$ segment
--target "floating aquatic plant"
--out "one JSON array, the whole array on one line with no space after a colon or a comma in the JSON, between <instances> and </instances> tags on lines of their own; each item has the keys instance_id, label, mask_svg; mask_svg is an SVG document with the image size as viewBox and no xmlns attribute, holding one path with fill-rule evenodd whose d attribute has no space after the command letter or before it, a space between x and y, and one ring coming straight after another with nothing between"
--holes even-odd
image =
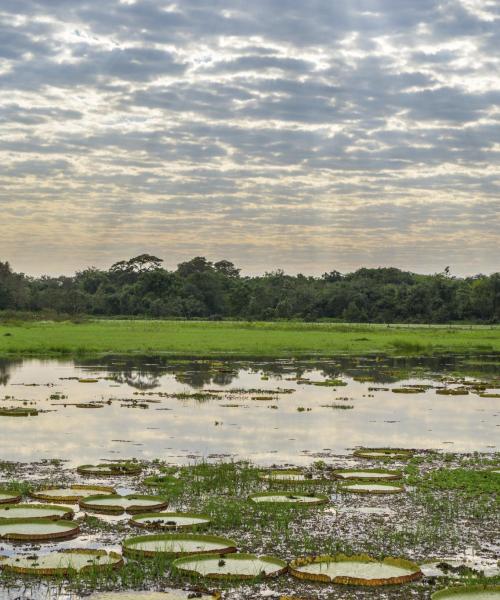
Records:
<instances>
[{"instance_id":1,"label":"floating aquatic plant","mask_svg":"<svg viewBox=\"0 0 500 600\"><path fill-rule=\"evenodd\" d=\"M146 510L154 511L165 509L168 505L168 501L164 498L160 496L152 496L132 494L123 496L119 495L96 495L84 497L78 501L81 509L97 512L115 514L120 514L127 512L131 514L136 513L140 513Z\"/></svg>"},{"instance_id":2,"label":"floating aquatic plant","mask_svg":"<svg viewBox=\"0 0 500 600\"><path fill-rule=\"evenodd\" d=\"M363 494L392 494L404 492L404 486L380 481L375 482L373 481L353 480L351 481L341 483L338 488L340 492L347 492Z\"/></svg>"},{"instance_id":3,"label":"floating aquatic plant","mask_svg":"<svg viewBox=\"0 0 500 600\"><path fill-rule=\"evenodd\" d=\"M383 460L398 459L402 460L411 458L413 456L413 452L409 450L397 448L363 448L354 451L353 455L360 458L379 459Z\"/></svg>"},{"instance_id":4,"label":"floating aquatic plant","mask_svg":"<svg viewBox=\"0 0 500 600\"><path fill-rule=\"evenodd\" d=\"M115 475L135 475L141 472L142 468L139 464L127 462L118 462L116 463L107 463L95 465L82 465L77 467L77 472L83 475L95 475L100 476Z\"/></svg>"},{"instance_id":5,"label":"floating aquatic plant","mask_svg":"<svg viewBox=\"0 0 500 600\"><path fill-rule=\"evenodd\" d=\"M2 568L8 572L42 576L67 575L100 569L119 568L123 563L122 556L118 553L92 549L66 549L43 554L17 555L6 557L1 562Z\"/></svg>"},{"instance_id":6,"label":"floating aquatic plant","mask_svg":"<svg viewBox=\"0 0 500 600\"><path fill-rule=\"evenodd\" d=\"M315 484L320 483L324 480L313 478L313 475L300 469L275 469L259 474L260 478L272 483L287 484L285 483L302 484Z\"/></svg>"},{"instance_id":7,"label":"floating aquatic plant","mask_svg":"<svg viewBox=\"0 0 500 600\"><path fill-rule=\"evenodd\" d=\"M93 494L96 495L109 495L116 494L116 490L112 487L102 486L76 485L72 485L68 487L46 487L42 489L30 492L30 496L41 501L53 502L53 501L72 504L77 503L82 498Z\"/></svg>"},{"instance_id":8,"label":"floating aquatic plant","mask_svg":"<svg viewBox=\"0 0 500 600\"><path fill-rule=\"evenodd\" d=\"M306 494L298 492L264 492L250 495L249 500L254 503L261 505L270 504L279 504L300 507L310 507L327 503L328 501L328 497L320 494Z\"/></svg>"},{"instance_id":9,"label":"floating aquatic plant","mask_svg":"<svg viewBox=\"0 0 500 600\"><path fill-rule=\"evenodd\" d=\"M222 561L218 554L198 555L176 559L172 564L173 570L182 573L216 579L239 580L249 580L260 578L275 577L285 572L287 568L286 562L274 557L264 556L260 557L255 555L242 553L240 554L227 554Z\"/></svg>"},{"instance_id":10,"label":"floating aquatic plant","mask_svg":"<svg viewBox=\"0 0 500 600\"><path fill-rule=\"evenodd\" d=\"M33 408L16 407L14 408L6 408L0 409L0 416L23 417L37 416L39 412L37 409Z\"/></svg>"},{"instance_id":11,"label":"floating aquatic plant","mask_svg":"<svg viewBox=\"0 0 500 600\"><path fill-rule=\"evenodd\" d=\"M152 487L158 487L172 485L179 485L180 482L179 479L171 475L154 475L145 478L142 483L147 486Z\"/></svg>"},{"instance_id":12,"label":"floating aquatic plant","mask_svg":"<svg viewBox=\"0 0 500 600\"><path fill-rule=\"evenodd\" d=\"M0 490L0 505L5 504L12 504L19 503L22 499L21 495L11 493Z\"/></svg>"},{"instance_id":13,"label":"floating aquatic plant","mask_svg":"<svg viewBox=\"0 0 500 600\"><path fill-rule=\"evenodd\" d=\"M452 395L456 396L461 395L468 395L469 393L468 389L462 388L440 388L436 390L436 394L441 395Z\"/></svg>"},{"instance_id":14,"label":"floating aquatic plant","mask_svg":"<svg viewBox=\"0 0 500 600\"><path fill-rule=\"evenodd\" d=\"M300 579L328 583L367 586L376 586L402 584L421 578L422 574L418 565L405 559L389 558L379 561L366 555L347 556L341 554L333 556L320 556L301 558L292 561L289 566L289 570L292 575Z\"/></svg>"},{"instance_id":15,"label":"floating aquatic plant","mask_svg":"<svg viewBox=\"0 0 500 600\"><path fill-rule=\"evenodd\" d=\"M207 527L210 523L210 519L204 515L192 513L170 512L161 512L157 513L153 513L139 514L131 518L130 523L137 526L148 529L198 529Z\"/></svg>"},{"instance_id":16,"label":"floating aquatic plant","mask_svg":"<svg viewBox=\"0 0 500 600\"><path fill-rule=\"evenodd\" d=\"M181 556L217 553L219 556L223 554L237 552L237 543L230 539L214 536L186 534L159 534L157 535L140 536L125 539L122 544L124 556L136 558L162 556L177 557Z\"/></svg>"},{"instance_id":17,"label":"floating aquatic plant","mask_svg":"<svg viewBox=\"0 0 500 600\"><path fill-rule=\"evenodd\" d=\"M402 471L377 469L338 469L333 471L333 475L338 479L345 480L357 479L368 480L397 480L402 478Z\"/></svg>"},{"instance_id":18,"label":"floating aquatic plant","mask_svg":"<svg viewBox=\"0 0 500 600\"><path fill-rule=\"evenodd\" d=\"M79 527L77 523L67 520L61 520L57 521L48 519L13 518L0 520L0 539L20 541L45 541L59 539L63 539L76 536L79 532Z\"/></svg>"},{"instance_id":19,"label":"floating aquatic plant","mask_svg":"<svg viewBox=\"0 0 500 600\"><path fill-rule=\"evenodd\" d=\"M72 519L74 514L72 509L66 507L54 505L38 504L19 504L9 505L9 504L0 506L0 524L3 519L17 519L21 518L34 519L47 519L51 520Z\"/></svg>"}]
</instances>

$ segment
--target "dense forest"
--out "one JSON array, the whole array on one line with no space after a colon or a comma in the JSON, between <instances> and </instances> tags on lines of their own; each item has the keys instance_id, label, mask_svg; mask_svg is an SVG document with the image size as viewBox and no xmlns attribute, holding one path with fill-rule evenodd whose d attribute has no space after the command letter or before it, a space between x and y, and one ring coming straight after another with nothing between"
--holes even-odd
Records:
<instances>
[{"instance_id":1,"label":"dense forest","mask_svg":"<svg viewBox=\"0 0 500 600\"><path fill-rule=\"evenodd\" d=\"M163 268L162 259L146 254L113 264L108 271L91 268L78 272L73 276L43 277L36 278L13 272L8 262L0 262L0 311L23 311L33 313L108 316L133 316L216 319L229 318L251 320L300 319L311 320L327 319L352 322L390 322L427 323L465 322L500 323L500 273L461 278L451 276L448 268L435 275L421 275L392 268L360 269L352 273L344 274L334 270L319 277L302 275L290 276L279 270L252 277L242 276L234 264L226 260L213 263L200 256L179 264L174 272Z\"/></svg>"}]
</instances>

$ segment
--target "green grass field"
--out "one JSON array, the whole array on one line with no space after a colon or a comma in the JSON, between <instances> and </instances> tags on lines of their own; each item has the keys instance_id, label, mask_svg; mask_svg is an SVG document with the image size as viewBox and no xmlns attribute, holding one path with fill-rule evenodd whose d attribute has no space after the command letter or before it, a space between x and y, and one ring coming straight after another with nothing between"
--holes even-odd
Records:
<instances>
[{"instance_id":1,"label":"green grass field","mask_svg":"<svg viewBox=\"0 0 500 600\"><path fill-rule=\"evenodd\" d=\"M28 322L0 325L0 355L59 355L83 353L95 354L110 353L163 353L178 357L239 357L325 356L342 353L384 352L390 354L427 354L445 352L479 352L500 351L500 327L471 327L356 325L283 322L192 322L139 320L97 320L77 324L66 322Z\"/></svg>"}]
</instances>

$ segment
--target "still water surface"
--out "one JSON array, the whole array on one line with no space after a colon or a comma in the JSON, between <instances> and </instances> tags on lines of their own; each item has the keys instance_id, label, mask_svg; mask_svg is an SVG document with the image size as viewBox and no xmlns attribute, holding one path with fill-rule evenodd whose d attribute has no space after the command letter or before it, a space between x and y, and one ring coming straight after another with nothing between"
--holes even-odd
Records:
<instances>
[{"instance_id":1,"label":"still water surface","mask_svg":"<svg viewBox=\"0 0 500 600\"><path fill-rule=\"evenodd\" d=\"M473 392L463 396L436 395L436 388L444 386L443 379L466 374L468 380L489 381L489 392L498 393L499 358L494 356L473 359L463 356L449 356L429 359L342 357L329 361L294 361L217 363L204 361L170 362L163 358L112 358L89 361L25 360L0 362L0 408L21 407L24 401L44 412L32 417L0 416L1 460L25 461L54 458L68 459L71 465L121 458L160 459L175 463L223 457L246 458L263 465L288 463L307 464L320 455L349 453L356 446L392 446L412 448L430 448L460 452L496 450L498 445L500 418L500 398L484 398ZM165 394L194 393L215 389L225 391L207 399L169 397ZM298 383L296 378L319 382L339 378L348 384L341 387L323 387ZM425 392L411 395L394 393L391 389L414 384L431 386ZM235 388L268 390L272 400L255 399L260 394L234 392ZM73 403L103 402L101 409L79 408ZM292 389L292 393L273 395L277 388ZM94 379L98 381L83 383L78 379ZM341 410L330 405L353 407ZM375 387L389 390L368 390ZM460 385L453 381L449 387Z\"/></svg>"}]
</instances>

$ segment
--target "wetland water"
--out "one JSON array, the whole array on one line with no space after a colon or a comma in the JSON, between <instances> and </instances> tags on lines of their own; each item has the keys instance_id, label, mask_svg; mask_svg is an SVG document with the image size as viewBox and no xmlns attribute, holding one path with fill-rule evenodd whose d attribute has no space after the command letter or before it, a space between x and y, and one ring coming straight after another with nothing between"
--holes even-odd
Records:
<instances>
[{"instance_id":1,"label":"wetland water","mask_svg":"<svg viewBox=\"0 0 500 600\"><path fill-rule=\"evenodd\" d=\"M350 453L355 446L384 446L439 449L455 452L496 451L500 423L500 398L482 396L470 387L467 395L441 395L436 391L444 386L454 389L479 379L488 386L482 393L499 394L499 356L470 357L454 355L428 358L341 357L326 361L280 361L238 362L200 361L176 362L156 357L140 358L118 357L95 360L0 360L0 410L15 408L37 408L39 415L26 417L0 416L1 459L24 462L57 458L70 460L68 465L96 462L100 459L135 458L148 460L159 458L168 462L185 464L192 460L224 458L248 459L259 464L309 464L314 457ZM395 393L391 390L424 385L419 394ZM94 404L100 408L83 408L76 405ZM336 379L347 385L333 385Z\"/></svg>"}]
</instances>

